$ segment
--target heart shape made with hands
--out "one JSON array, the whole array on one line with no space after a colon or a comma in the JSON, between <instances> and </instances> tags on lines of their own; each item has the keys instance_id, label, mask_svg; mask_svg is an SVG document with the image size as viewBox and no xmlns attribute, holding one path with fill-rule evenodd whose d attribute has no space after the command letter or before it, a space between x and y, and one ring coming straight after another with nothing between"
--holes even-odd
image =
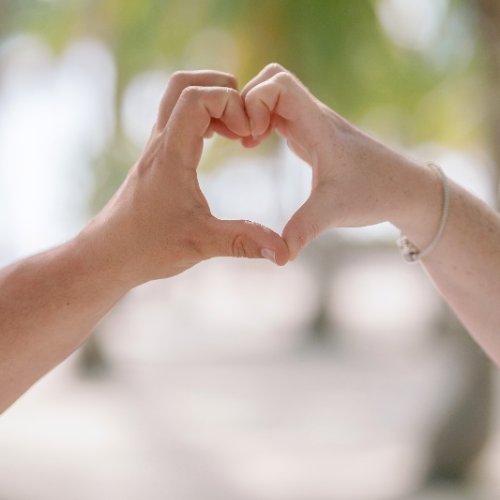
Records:
<instances>
[{"instance_id":1,"label":"heart shape made with hands","mask_svg":"<svg viewBox=\"0 0 500 500\"><path fill-rule=\"evenodd\" d=\"M234 76L214 71L179 72L170 78L160 105L158 117L145 150L122 187L97 218L97 225L105 226L108 239L120 241L120 247L128 250L132 261L138 261L137 281L157 279L177 274L203 260L221 256L267 258L280 266L295 258L301 249L326 227L324 197L317 196L320 176L317 171L318 144L328 143L330 138L324 124L324 108L294 76L279 65L273 64L265 68L239 92ZM313 179L311 195L286 224L282 236L259 224L243 220L222 220L213 216L198 181L197 168L204 148L204 139L216 133L241 142L247 148L257 147L272 131L276 129L295 153L312 167Z\"/></svg>"},{"instance_id":2,"label":"heart shape made with hands","mask_svg":"<svg viewBox=\"0 0 500 500\"><path fill-rule=\"evenodd\" d=\"M404 180L413 180L419 167L367 135L315 98L295 76L277 64L268 65L239 92L233 75L212 71L179 72L170 78L160 105L158 117L144 151L120 189L91 225L117 248L124 249L121 261L134 263L131 279L139 282L173 276L204 260L221 256L257 258L265 257L281 266L294 259L305 246L328 227L359 227L390 220L398 208L407 204L408 191L400 190L401 160L409 166ZM286 140L288 147L312 168L312 183L310 195L286 223L281 236L258 224L243 220L221 220L213 215L198 182L197 168L203 151L204 139L215 133L240 141L245 148L257 147L270 133L274 129Z\"/></svg>"},{"instance_id":3,"label":"heart shape made with hands","mask_svg":"<svg viewBox=\"0 0 500 500\"><path fill-rule=\"evenodd\" d=\"M220 98L220 86L217 91L209 86L203 88L190 86L184 90L180 99L195 93L194 99L203 100L203 106L209 117L209 121L204 123L203 138L210 137L215 133L230 139L239 140L245 148L255 148L275 130L286 139L288 146L304 161L314 167L318 138L317 132L320 112L318 102L296 78L279 65L273 64L268 66L246 85L240 94L237 90L236 83L229 74L223 76L226 97ZM241 255L250 257L263 256L281 265L296 257L300 250L323 229L320 222L312 217L320 211L312 195L291 218L284 228L281 241L286 243L286 248L275 238L269 240L270 230L254 223L247 223L247 229L253 230L253 235L243 236L249 231L243 231L241 236L233 243L234 255ZM268 236L267 246L261 239L265 231ZM191 124L197 118L191 114ZM313 189L314 185L314 168L313 169ZM261 249L255 249L262 243ZM307 116L307 124L303 116ZM200 99L199 93L204 94Z\"/></svg>"}]
</instances>

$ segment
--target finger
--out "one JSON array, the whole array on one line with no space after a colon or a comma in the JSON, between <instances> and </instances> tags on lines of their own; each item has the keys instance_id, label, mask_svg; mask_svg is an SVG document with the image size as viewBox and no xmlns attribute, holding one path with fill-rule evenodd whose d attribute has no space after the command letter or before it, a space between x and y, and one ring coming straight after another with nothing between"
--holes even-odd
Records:
<instances>
[{"instance_id":1,"label":"finger","mask_svg":"<svg viewBox=\"0 0 500 500\"><path fill-rule=\"evenodd\" d=\"M239 137L244 137L250 135L250 129L248 120L241 97L237 91L233 89L220 87L192 87L185 88L175 106L168 124L165 129L166 139L165 144L171 153L175 153L185 166L196 168L200 158L203 145L203 138L210 129L214 119L219 121L231 132Z\"/></svg>"},{"instance_id":2,"label":"finger","mask_svg":"<svg viewBox=\"0 0 500 500\"><path fill-rule=\"evenodd\" d=\"M272 133L273 129L273 122L272 120L267 130L262 134L257 137L254 137L251 135L247 137L242 138L241 141L242 145L247 148L252 148L258 146L262 142Z\"/></svg>"},{"instance_id":3,"label":"finger","mask_svg":"<svg viewBox=\"0 0 500 500\"><path fill-rule=\"evenodd\" d=\"M233 132L220 120L216 119L212 119L212 121L209 129L212 134L216 133L221 136L231 139L241 139L241 136Z\"/></svg>"},{"instance_id":4,"label":"finger","mask_svg":"<svg viewBox=\"0 0 500 500\"><path fill-rule=\"evenodd\" d=\"M273 114L277 114L281 118L288 121L294 121L300 118L304 121L304 116L300 116L302 111L307 111L307 90L289 73L280 72L254 87L245 95L244 99L246 111L250 121L253 137L257 137L264 133L271 124L273 118Z\"/></svg>"},{"instance_id":5,"label":"finger","mask_svg":"<svg viewBox=\"0 0 500 500\"><path fill-rule=\"evenodd\" d=\"M298 209L285 226L282 235L288 246L290 260L294 260L303 248L307 246L311 242L331 225L329 218L330 212L328 205L319 192L313 192L303 205Z\"/></svg>"},{"instance_id":6,"label":"finger","mask_svg":"<svg viewBox=\"0 0 500 500\"><path fill-rule=\"evenodd\" d=\"M252 88L246 95L244 99L246 112L250 121L252 130L252 136L257 138L266 131L271 124L287 139L294 137L308 150L315 147L320 139L318 134L324 130L324 118L319 102L299 80L289 73L281 72Z\"/></svg>"},{"instance_id":7,"label":"finger","mask_svg":"<svg viewBox=\"0 0 500 500\"><path fill-rule=\"evenodd\" d=\"M180 71L176 72L170 77L164 94L161 101L157 121L157 129L162 130L166 125L176 104L176 103L184 89L191 86L215 87L224 87L237 89L237 82L234 76L226 73L208 70L202 70L200 71Z\"/></svg>"},{"instance_id":8,"label":"finger","mask_svg":"<svg viewBox=\"0 0 500 500\"><path fill-rule=\"evenodd\" d=\"M259 84L265 81L279 73L284 72L289 72L285 68L278 63L272 63L267 65L251 80L246 84L241 92L242 98L245 98L249 91Z\"/></svg>"},{"instance_id":9,"label":"finger","mask_svg":"<svg viewBox=\"0 0 500 500\"><path fill-rule=\"evenodd\" d=\"M224 256L254 258L265 258L281 266L288 262L288 249L286 244L282 238L275 232L257 223L241 220L221 220L213 218L212 225L209 233L207 246L209 257Z\"/></svg>"},{"instance_id":10,"label":"finger","mask_svg":"<svg viewBox=\"0 0 500 500\"><path fill-rule=\"evenodd\" d=\"M259 139L254 139L254 138L250 136L251 137L246 137L242 139L241 138L241 142L242 146L248 149L254 148L258 146L261 142Z\"/></svg>"}]
</instances>

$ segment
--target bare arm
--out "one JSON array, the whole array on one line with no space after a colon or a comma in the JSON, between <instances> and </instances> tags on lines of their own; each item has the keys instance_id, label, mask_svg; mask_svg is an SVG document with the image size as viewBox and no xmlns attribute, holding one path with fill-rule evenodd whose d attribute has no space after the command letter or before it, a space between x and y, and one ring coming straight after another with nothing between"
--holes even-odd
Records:
<instances>
[{"instance_id":1,"label":"bare arm","mask_svg":"<svg viewBox=\"0 0 500 500\"><path fill-rule=\"evenodd\" d=\"M485 351L500 365L500 215L480 200L455 183L451 182L449 216L443 236L435 250L422 260L422 264L447 302ZM441 200L440 181L436 179L436 174L427 170L422 171L418 169L407 178L402 178L402 182L411 182L414 177L414 204L412 208L407 207L395 208L394 220L397 226L421 248L425 248L436 229L437 220L441 209ZM412 173L403 170L402 174Z\"/></svg>"},{"instance_id":2,"label":"bare arm","mask_svg":"<svg viewBox=\"0 0 500 500\"><path fill-rule=\"evenodd\" d=\"M312 167L313 178L311 195L293 216L284 229L283 235L289 246L291 258L295 258L302 248L328 227L346 227L363 226L386 221L393 222L419 249L424 249L433 238L439 224L443 200L441 180L434 171L403 156L370 137L312 96L296 77L280 66L274 64L267 67L242 90L247 111L253 127L252 134L255 138L245 140L248 146L255 146L274 128L287 139L289 146ZM486 352L500 365L500 215L462 188L451 182L449 219L439 245L422 262L445 299Z\"/></svg>"},{"instance_id":3,"label":"bare arm","mask_svg":"<svg viewBox=\"0 0 500 500\"><path fill-rule=\"evenodd\" d=\"M263 254L278 264L284 264L288 259L288 247L277 234L266 228L246 221L222 221L213 217L198 184L196 170L201 155L204 138L215 131L233 138L246 137L250 131L247 116L233 76L216 72L177 73L169 81L151 137L142 155L118 191L106 206L75 239L53 250L18 262L0 272L0 411L4 410L44 374L64 359L84 341L96 324L118 299L134 286L147 281L176 275L203 260L218 256L262 258Z\"/></svg>"},{"instance_id":4,"label":"bare arm","mask_svg":"<svg viewBox=\"0 0 500 500\"><path fill-rule=\"evenodd\" d=\"M127 282L119 282L116 275L98 255L94 255L91 249L78 238L53 250L16 263L0 272L0 387L0 408L4 409L46 372L65 358L82 343L98 321L129 288Z\"/></svg>"}]
</instances>

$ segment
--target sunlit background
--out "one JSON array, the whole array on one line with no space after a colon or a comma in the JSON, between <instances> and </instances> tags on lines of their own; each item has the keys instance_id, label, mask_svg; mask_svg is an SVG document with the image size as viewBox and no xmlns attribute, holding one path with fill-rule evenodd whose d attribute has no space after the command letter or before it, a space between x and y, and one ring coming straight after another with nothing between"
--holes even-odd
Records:
<instances>
[{"instance_id":1,"label":"sunlit background","mask_svg":"<svg viewBox=\"0 0 500 500\"><path fill-rule=\"evenodd\" d=\"M281 269L267 262L215 259L172 279L145 285L131 292L101 323L91 341L40 382L0 418L0 500L134 500L138 499L221 500L443 500L452 499L497 500L500 496L500 414L498 374L445 307L420 268L404 264L395 247L396 229L384 224L366 229L332 231L315 241L298 260ZM65 241L77 232L118 187L148 137L168 75L179 69L215 68L236 74L241 86L268 62L278 61L296 73L320 99L384 141L421 160L434 159L449 175L495 207L497 196L500 141L500 9L496 0L100 0L0 0L0 261L2 265ZM199 178L215 216L252 219L278 230L308 195L310 172L275 136L255 151L243 150L239 144L218 138L207 141Z\"/></svg>"}]
</instances>

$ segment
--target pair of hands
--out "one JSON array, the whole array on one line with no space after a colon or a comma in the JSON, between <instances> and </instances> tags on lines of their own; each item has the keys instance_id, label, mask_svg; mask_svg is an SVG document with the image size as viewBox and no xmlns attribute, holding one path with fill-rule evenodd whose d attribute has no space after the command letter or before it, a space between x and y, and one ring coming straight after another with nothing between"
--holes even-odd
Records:
<instances>
[{"instance_id":1,"label":"pair of hands","mask_svg":"<svg viewBox=\"0 0 500 500\"><path fill-rule=\"evenodd\" d=\"M109 266L118 267L118 274L132 286L149 280L173 276L203 260L218 256L258 258L265 257L281 266L294 259L303 247L328 227L368 225L390 219L391 209L394 204L385 193L394 192L394 178L391 174L391 157L394 153L364 134L314 97L296 77L278 64L272 64L266 67L239 92L234 76L213 71L178 72L169 80L152 133L143 153L120 188L107 205L87 226L80 237L90 241L95 253L106 256ZM274 130L285 138L290 148L313 168L311 195L286 224L281 237L271 230L253 222L221 220L214 217L199 186L196 170L202 153L204 139L215 133L234 139L240 139L244 147L255 147Z\"/></svg>"}]
</instances>

